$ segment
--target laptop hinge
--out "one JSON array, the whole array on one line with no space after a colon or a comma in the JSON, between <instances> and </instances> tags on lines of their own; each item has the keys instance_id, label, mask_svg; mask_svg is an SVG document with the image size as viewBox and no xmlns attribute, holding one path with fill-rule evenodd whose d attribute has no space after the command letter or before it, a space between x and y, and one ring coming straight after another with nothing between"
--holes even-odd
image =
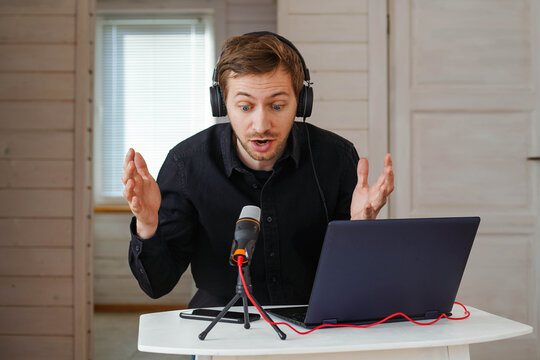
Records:
<instances>
[{"instance_id":1,"label":"laptop hinge","mask_svg":"<svg viewBox=\"0 0 540 360\"><path fill-rule=\"evenodd\" d=\"M326 319L322 321L322 324L337 324L337 319Z\"/></svg>"},{"instance_id":2,"label":"laptop hinge","mask_svg":"<svg viewBox=\"0 0 540 360\"><path fill-rule=\"evenodd\" d=\"M427 311L425 314L425 318L428 319L434 319L440 316L441 312L439 311Z\"/></svg>"}]
</instances>

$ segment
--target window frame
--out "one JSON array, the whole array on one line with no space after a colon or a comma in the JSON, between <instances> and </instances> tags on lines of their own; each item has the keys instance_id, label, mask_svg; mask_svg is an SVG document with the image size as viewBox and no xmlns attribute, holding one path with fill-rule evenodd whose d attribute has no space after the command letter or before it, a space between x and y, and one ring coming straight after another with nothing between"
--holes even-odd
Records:
<instances>
[{"instance_id":1,"label":"window frame","mask_svg":"<svg viewBox=\"0 0 540 360\"><path fill-rule=\"evenodd\" d=\"M103 189L104 178L101 165L103 160L103 135L103 106L102 102L103 84L102 79L103 67L101 62L103 53L103 26L111 24L131 24L135 23L160 24L175 24L198 20L205 23L207 31L207 45L210 50L206 67L208 86L210 86L212 74L215 63L216 35L214 25L214 19L211 13L202 11L198 12L189 11L185 12L176 12L172 14L158 13L133 14L121 13L99 14L96 19L94 66L94 89L93 138L93 190L94 207L107 212L107 208L115 210L124 208L128 210L126 200L121 196L117 197L103 196ZM205 106L205 111L211 119L209 98ZM216 123L215 119L210 123L209 124Z\"/></svg>"}]
</instances>

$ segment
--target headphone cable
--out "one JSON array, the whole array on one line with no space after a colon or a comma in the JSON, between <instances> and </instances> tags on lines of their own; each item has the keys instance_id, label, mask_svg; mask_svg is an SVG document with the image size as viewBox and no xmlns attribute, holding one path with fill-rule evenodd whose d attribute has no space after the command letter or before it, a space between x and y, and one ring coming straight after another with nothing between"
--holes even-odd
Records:
<instances>
[{"instance_id":1,"label":"headphone cable","mask_svg":"<svg viewBox=\"0 0 540 360\"><path fill-rule=\"evenodd\" d=\"M304 117L303 122L306 133L311 164L314 176L318 190L322 203L324 209L327 225L329 222L329 215L328 210L326 205L326 201L318 178L314 163L313 155L312 151L310 138L308 126L306 122L306 117Z\"/></svg>"}]
</instances>

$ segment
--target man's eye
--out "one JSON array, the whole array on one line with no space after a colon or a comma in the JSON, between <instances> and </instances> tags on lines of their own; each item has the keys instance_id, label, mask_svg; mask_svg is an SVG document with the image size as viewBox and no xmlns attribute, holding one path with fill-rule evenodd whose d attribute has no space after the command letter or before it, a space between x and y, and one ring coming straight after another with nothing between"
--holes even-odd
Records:
<instances>
[{"instance_id":1,"label":"man's eye","mask_svg":"<svg viewBox=\"0 0 540 360\"><path fill-rule=\"evenodd\" d=\"M250 110L250 106L246 105L243 105L240 107L242 111L246 111L246 112Z\"/></svg>"},{"instance_id":2,"label":"man's eye","mask_svg":"<svg viewBox=\"0 0 540 360\"><path fill-rule=\"evenodd\" d=\"M273 109L276 110L281 110L282 109L282 105L273 105Z\"/></svg>"}]
</instances>

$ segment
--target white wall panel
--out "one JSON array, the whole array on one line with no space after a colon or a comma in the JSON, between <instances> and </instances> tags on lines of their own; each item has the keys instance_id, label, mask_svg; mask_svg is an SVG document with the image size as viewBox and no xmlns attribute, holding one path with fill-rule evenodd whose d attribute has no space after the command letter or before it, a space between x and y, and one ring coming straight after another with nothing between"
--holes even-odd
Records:
<instances>
[{"instance_id":1,"label":"white wall panel","mask_svg":"<svg viewBox=\"0 0 540 360\"><path fill-rule=\"evenodd\" d=\"M391 116L391 140L396 176L396 188L391 207L393 217L419 217L479 215L482 220L457 299L482 309L535 326L539 323L538 261L539 199L538 164L527 159L537 148L539 95L537 86L540 82L538 67L539 13L538 2L533 0L471 0L446 1L442 0L393 0L391 4L390 66ZM540 339L537 333L506 341L473 346L471 353L475 359L537 358L540 354Z\"/></svg>"},{"instance_id":2,"label":"white wall panel","mask_svg":"<svg viewBox=\"0 0 540 360\"><path fill-rule=\"evenodd\" d=\"M71 277L0 277L0 305L11 305L16 304L20 306L71 306L73 302L72 284L73 280Z\"/></svg>"},{"instance_id":3,"label":"white wall panel","mask_svg":"<svg viewBox=\"0 0 540 360\"><path fill-rule=\"evenodd\" d=\"M0 160L0 188L41 188L45 187L50 188L72 188L73 184L73 164L71 160L54 160L48 161L26 160Z\"/></svg>"},{"instance_id":4,"label":"white wall panel","mask_svg":"<svg viewBox=\"0 0 540 360\"><path fill-rule=\"evenodd\" d=\"M87 249L84 224L90 222L86 214L77 213L75 207L84 203L84 193L88 188L79 179L85 177L74 164L76 143L85 146L83 141L75 140L74 132L84 134L88 127L86 117L76 117L76 112L82 106L75 106L76 95L87 104L89 83L80 81L90 73L84 62L91 45L87 40L92 28L90 19L93 0L28 0L22 1L6 0L0 2L0 189L0 316L0 359L88 359L90 354L87 347L89 334L88 315L89 301L86 290L87 268L88 262L85 256ZM73 270L83 268L83 272Z\"/></svg>"},{"instance_id":5,"label":"white wall panel","mask_svg":"<svg viewBox=\"0 0 540 360\"><path fill-rule=\"evenodd\" d=\"M15 360L26 360L30 359L51 360L70 360L74 358L73 347L73 336L12 336L0 335L0 352L6 359Z\"/></svg>"},{"instance_id":6,"label":"white wall panel","mask_svg":"<svg viewBox=\"0 0 540 360\"><path fill-rule=\"evenodd\" d=\"M342 0L324 1L302 0L287 1L287 10L289 14L336 14L367 13L368 7L368 0Z\"/></svg>"},{"instance_id":7,"label":"white wall panel","mask_svg":"<svg viewBox=\"0 0 540 360\"><path fill-rule=\"evenodd\" d=\"M0 335L28 335L67 336L72 335L74 330L73 325L73 308L69 307L24 307L14 306L7 308L4 307L0 308L0 318L4 320L0 324Z\"/></svg>"},{"instance_id":8,"label":"white wall panel","mask_svg":"<svg viewBox=\"0 0 540 360\"><path fill-rule=\"evenodd\" d=\"M67 160L72 159L73 133L70 131L5 131L0 134L0 157L12 159L63 159Z\"/></svg>"},{"instance_id":9,"label":"white wall panel","mask_svg":"<svg viewBox=\"0 0 540 360\"><path fill-rule=\"evenodd\" d=\"M57 277L61 276L70 277L73 273L73 256L71 248L3 248L0 254L0 276L44 276Z\"/></svg>"},{"instance_id":10,"label":"white wall panel","mask_svg":"<svg viewBox=\"0 0 540 360\"><path fill-rule=\"evenodd\" d=\"M529 36L530 26L529 16L531 9L529 0L488 1L482 0L463 0L450 2L438 0L417 0L412 3L411 35L415 44L412 50L412 81L414 86L457 86L504 87L508 86L515 87L528 86L529 82L532 78L531 55Z\"/></svg>"},{"instance_id":11,"label":"white wall panel","mask_svg":"<svg viewBox=\"0 0 540 360\"><path fill-rule=\"evenodd\" d=\"M70 102L56 102L34 101L32 102L0 102L0 112L2 115L2 120L0 123L0 129L21 130L72 130L74 127L73 112L74 114L74 104Z\"/></svg>"},{"instance_id":12,"label":"white wall panel","mask_svg":"<svg viewBox=\"0 0 540 360\"><path fill-rule=\"evenodd\" d=\"M76 3L71 0L49 0L45 1L41 0L26 0L22 1L18 0L3 0L0 3L0 14L26 14L24 15L33 14L62 14L71 15L75 14Z\"/></svg>"},{"instance_id":13,"label":"white wall panel","mask_svg":"<svg viewBox=\"0 0 540 360\"><path fill-rule=\"evenodd\" d=\"M276 8L275 4L265 4L258 1L251 1L253 2L238 4L233 4L229 3L227 7L227 23L241 23L248 22L257 24L264 23L276 23Z\"/></svg>"},{"instance_id":14,"label":"white wall panel","mask_svg":"<svg viewBox=\"0 0 540 360\"><path fill-rule=\"evenodd\" d=\"M480 307L486 311L527 323L534 310L528 304L528 290L532 281L530 269L531 261L531 251L530 236L516 235L501 235L483 234L481 223L468 263L458 294L457 300L476 307Z\"/></svg>"},{"instance_id":15,"label":"white wall panel","mask_svg":"<svg viewBox=\"0 0 540 360\"><path fill-rule=\"evenodd\" d=\"M0 247L37 247L41 248L46 247L69 247L72 245L73 231L73 226L72 219L58 219L50 218L1 218L0 221Z\"/></svg>"},{"instance_id":16,"label":"white wall panel","mask_svg":"<svg viewBox=\"0 0 540 360\"><path fill-rule=\"evenodd\" d=\"M332 1L280 0L278 4L278 31L295 43L302 53L311 75L315 98L312 117L308 121L323 128L333 131L353 142L361 156L380 156L375 154L369 154L370 147L369 124L370 85L368 80L370 76L370 19L369 10L371 5L368 0L356 1ZM374 26L371 31L377 34L378 28ZM386 124L386 118L379 120ZM386 143L384 138L378 140ZM378 160L373 158L373 163Z\"/></svg>"},{"instance_id":17,"label":"white wall panel","mask_svg":"<svg viewBox=\"0 0 540 360\"><path fill-rule=\"evenodd\" d=\"M287 37L294 42L334 42L338 43L343 42L367 42L368 36L368 19L366 14L337 15L329 14L321 15L289 15L285 20L283 25L286 29Z\"/></svg>"},{"instance_id":18,"label":"white wall panel","mask_svg":"<svg viewBox=\"0 0 540 360\"><path fill-rule=\"evenodd\" d=\"M349 43L345 44L344 43L299 43L297 47L305 59L309 59L308 67L311 72L316 71L366 71L368 68L368 45L365 43Z\"/></svg>"},{"instance_id":19,"label":"white wall panel","mask_svg":"<svg viewBox=\"0 0 540 360\"><path fill-rule=\"evenodd\" d=\"M0 42L13 43L75 43L75 18L72 16L60 16L16 15L0 15Z\"/></svg>"},{"instance_id":20,"label":"white wall panel","mask_svg":"<svg viewBox=\"0 0 540 360\"><path fill-rule=\"evenodd\" d=\"M368 111L368 101L363 101L351 100L347 101L343 100L324 101L320 100L314 106L312 116L306 121L325 129L368 129L368 120L366 115Z\"/></svg>"},{"instance_id":21,"label":"white wall panel","mask_svg":"<svg viewBox=\"0 0 540 360\"><path fill-rule=\"evenodd\" d=\"M74 75L71 73L18 73L0 73L0 99L5 100L74 100Z\"/></svg>"},{"instance_id":22,"label":"white wall panel","mask_svg":"<svg viewBox=\"0 0 540 360\"><path fill-rule=\"evenodd\" d=\"M330 100L368 100L368 93L367 72L311 72L311 78L314 84L314 97L316 101L321 100L327 101Z\"/></svg>"},{"instance_id":23,"label":"white wall panel","mask_svg":"<svg viewBox=\"0 0 540 360\"><path fill-rule=\"evenodd\" d=\"M74 45L70 44L4 44L0 44L0 71L74 71L75 63Z\"/></svg>"},{"instance_id":24,"label":"white wall panel","mask_svg":"<svg viewBox=\"0 0 540 360\"><path fill-rule=\"evenodd\" d=\"M69 190L44 190L0 189L0 203L5 204L0 209L0 217L11 217L15 218L22 217L42 217L46 218L63 217L71 217L73 205L72 203L73 197L73 191Z\"/></svg>"},{"instance_id":25,"label":"white wall panel","mask_svg":"<svg viewBox=\"0 0 540 360\"><path fill-rule=\"evenodd\" d=\"M494 212L514 213L512 212L528 213L532 211L530 164L523 155L527 153L532 123L530 113L452 113L416 113L412 115L411 174L413 180L411 211L415 213L431 214L439 208L443 213L451 208L455 212L463 213L472 211L484 214Z\"/></svg>"}]
</instances>

